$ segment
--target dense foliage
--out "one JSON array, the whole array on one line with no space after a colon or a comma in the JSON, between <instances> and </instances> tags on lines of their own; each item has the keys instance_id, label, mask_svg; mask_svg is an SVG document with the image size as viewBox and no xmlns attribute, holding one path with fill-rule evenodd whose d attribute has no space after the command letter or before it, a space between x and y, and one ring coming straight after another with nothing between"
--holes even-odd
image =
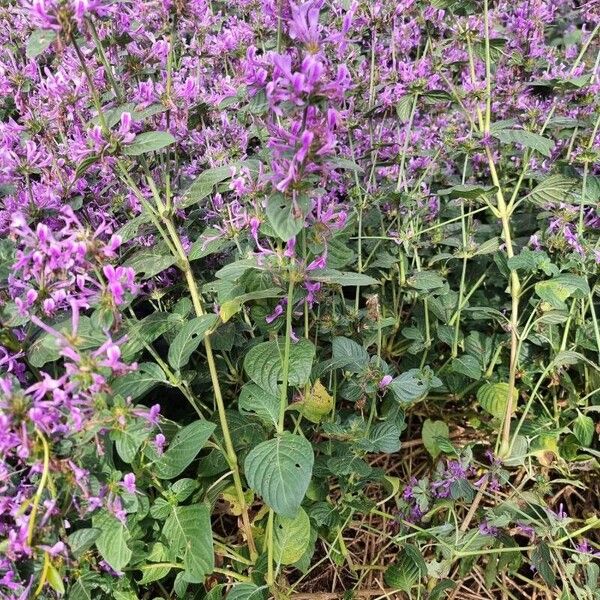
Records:
<instances>
[{"instance_id":1,"label":"dense foliage","mask_svg":"<svg viewBox=\"0 0 600 600\"><path fill-rule=\"evenodd\" d=\"M287 0L28 0L0 5L0 598L92 599L222 598L253 600L311 592L359 591L372 597L598 599L600 345L598 265L600 261L600 6L576 0L310 0L300 4Z\"/></svg>"}]
</instances>

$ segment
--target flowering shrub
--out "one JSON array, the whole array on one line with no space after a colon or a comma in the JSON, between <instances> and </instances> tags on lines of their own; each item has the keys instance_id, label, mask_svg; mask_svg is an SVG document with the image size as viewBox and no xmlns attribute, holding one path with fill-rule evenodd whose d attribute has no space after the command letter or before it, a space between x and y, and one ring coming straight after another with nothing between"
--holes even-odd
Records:
<instances>
[{"instance_id":1,"label":"flowering shrub","mask_svg":"<svg viewBox=\"0 0 600 600\"><path fill-rule=\"evenodd\" d=\"M598 598L600 342L598 268L600 261L600 8L596 0L404 0L384 3L355 0L174 0L25 0L0 7L0 599L258 598L353 590L372 596L404 593L421 598L525 597Z\"/></svg>"}]
</instances>

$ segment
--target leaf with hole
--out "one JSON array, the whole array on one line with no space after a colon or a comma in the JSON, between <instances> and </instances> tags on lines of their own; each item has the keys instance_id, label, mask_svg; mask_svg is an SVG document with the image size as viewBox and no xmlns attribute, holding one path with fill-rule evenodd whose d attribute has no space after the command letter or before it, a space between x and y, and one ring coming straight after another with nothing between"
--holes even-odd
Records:
<instances>
[{"instance_id":1,"label":"leaf with hole","mask_svg":"<svg viewBox=\"0 0 600 600\"><path fill-rule=\"evenodd\" d=\"M329 393L320 380L317 380L307 393L303 394L302 399L289 405L289 409L298 411L304 418L313 423L320 423L324 417L330 413L334 405L333 397Z\"/></svg>"},{"instance_id":2,"label":"leaf with hole","mask_svg":"<svg viewBox=\"0 0 600 600\"><path fill-rule=\"evenodd\" d=\"M301 507L295 517L287 517L280 515L276 515L274 523L274 542L273 547L274 558L277 563L283 565L291 565L301 558L308 546L310 539L311 530L309 517Z\"/></svg>"},{"instance_id":3,"label":"leaf with hole","mask_svg":"<svg viewBox=\"0 0 600 600\"><path fill-rule=\"evenodd\" d=\"M274 395L266 391L254 383L246 383L242 388L238 400L238 409L242 414L255 415L268 426L272 427L277 426L279 410L279 399Z\"/></svg>"},{"instance_id":4,"label":"leaf with hole","mask_svg":"<svg viewBox=\"0 0 600 600\"><path fill-rule=\"evenodd\" d=\"M192 354L198 347L203 340L205 336L218 322L218 316L213 314L207 314L195 318L187 322L178 333L170 345L168 353L168 359L169 363L174 369L178 370L187 364Z\"/></svg>"},{"instance_id":5,"label":"leaf with hole","mask_svg":"<svg viewBox=\"0 0 600 600\"><path fill-rule=\"evenodd\" d=\"M276 438L260 443L250 451L244 463L244 470L248 484L277 514L292 518L296 516L302 502L311 479L314 460L314 454L311 444L304 437L287 432L284 432Z\"/></svg>"}]
</instances>

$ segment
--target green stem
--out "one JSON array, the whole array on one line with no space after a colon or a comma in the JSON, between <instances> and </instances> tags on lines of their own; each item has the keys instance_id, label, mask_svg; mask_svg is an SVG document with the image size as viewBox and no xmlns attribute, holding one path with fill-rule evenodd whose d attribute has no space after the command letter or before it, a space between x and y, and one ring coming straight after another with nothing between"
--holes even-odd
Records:
<instances>
[{"instance_id":1,"label":"green stem","mask_svg":"<svg viewBox=\"0 0 600 600\"><path fill-rule=\"evenodd\" d=\"M43 492L47 483L49 474L49 448L47 440L41 432L36 428L36 433L42 444L43 448L43 462L42 473L33 501L32 507L29 518L27 533L27 545L31 546L37 513Z\"/></svg>"},{"instance_id":2,"label":"green stem","mask_svg":"<svg viewBox=\"0 0 600 600\"><path fill-rule=\"evenodd\" d=\"M284 429L284 423L285 413L287 406L287 398L289 374L289 361L291 345L293 306L294 282L293 273L290 273L290 279L288 288L286 312L286 329L285 331L282 382L280 389L280 395L279 414L277 432L282 433Z\"/></svg>"},{"instance_id":3,"label":"green stem","mask_svg":"<svg viewBox=\"0 0 600 600\"><path fill-rule=\"evenodd\" d=\"M101 61L108 79L115 93L116 99L120 104L123 100L123 94L120 90L117 84L105 52L92 19L88 19L87 22L90 26L90 30Z\"/></svg>"}]
</instances>

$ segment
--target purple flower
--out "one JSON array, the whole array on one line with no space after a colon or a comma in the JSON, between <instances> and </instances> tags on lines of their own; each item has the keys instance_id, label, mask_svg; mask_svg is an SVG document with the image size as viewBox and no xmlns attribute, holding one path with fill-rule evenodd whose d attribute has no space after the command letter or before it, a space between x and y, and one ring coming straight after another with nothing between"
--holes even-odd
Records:
<instances>
[{"instance_id":1,"label":"purple flower","mask_svg":"<svg viewBox=\"0 0 600 600\"><path fill-rule=\"evenodd\" d=\"M378 385L379 389L383 390L384 389L392 382L393 378L391 375L386 375L379 381Z\"/></svg>"},{"instance_id":2,"label":"purple flower","mask_svg":"<svg viewBox=\"0 0 600 600\"><path fill-rule=\"evenodd\" d=\"M166 440L165 436L161 433L160 433L155 436L153 444L158 454L161 455L163 454L165 445L166 445Z\"/></svg>"},{"instance_id":3,"label":"purple flower","mask_svg":"<svg viewBox=\"0 0 600 600\"><path fill-rule=\"evenodd\" d=\"M123 478L122 486L124 490L130 494L136 494L136 479L134 473L127 473Z\"/></svg>"}]
</instances>

